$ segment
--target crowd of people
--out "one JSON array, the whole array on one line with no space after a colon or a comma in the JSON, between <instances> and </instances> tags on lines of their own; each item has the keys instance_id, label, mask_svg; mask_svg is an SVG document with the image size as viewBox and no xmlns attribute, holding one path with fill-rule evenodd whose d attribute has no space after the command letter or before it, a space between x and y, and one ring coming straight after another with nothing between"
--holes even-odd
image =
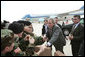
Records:
<instances>
[{"instance_id":1,"label":"crowd of people","mask_svg":"<svg viewBox=\"0 0 85 57\"><path fill-rule=\"evenodd\" d=\"M62 30L62 26L59 24L58 23L58 17L46 19L44 20L44 24L42 28L42 35L40 36L36 36L33 32L34 30L31 22L29 21L22 20L11 22L13 23L9 23L8 21L1 22L1 56L39 56L45 49L49 47L50 48L52 49L52 45L54 45L56 51L59 51L63 54L64 54L63 48L66 44L66 38L70 39L71 41L72 48L72 52L73 56L84 56L84 25L83 25L79 23L80 19L80 16L79 15L75 15L73 19L74 24L72 28L72 30L69 35L69 36L64 37ZM39 46L39 49L36 53L36 49L35 51L36 46ZM44 42L48 42L44 45L43 44ZM56 52L54 53L58 54Z\"/></svg>"}]
</instances>

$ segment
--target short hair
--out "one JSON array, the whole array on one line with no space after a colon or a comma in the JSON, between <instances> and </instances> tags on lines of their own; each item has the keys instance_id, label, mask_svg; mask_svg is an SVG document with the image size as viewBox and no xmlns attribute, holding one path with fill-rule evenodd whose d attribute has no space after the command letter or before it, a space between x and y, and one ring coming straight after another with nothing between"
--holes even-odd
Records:
<instances>
[{"instance_id":1,"label":"short hair","mask_svg":"<svg viewBox=\"0 0 85 57\"><path fill-rule=\"evenodd\" d=\"M28 21L20 20L16 22L24 24L24 26L28 26L32 24L30 21Z\"/></svg>"},{"instance_id":2,"label":"short hair","mask_svg":"<svg viewBox=\"0 0 85 57\"><path fill-rule=\"evenodd\" d=\"M23 32L24 28L24 25L20 23L16 22L11 23L8 28L8 29L12 30L15 34L19 34L19 33Z\"/></svg>"},{"instance_id":3,"label":"short hair","mask_svg":"<svg viewBox=\"0 0 85 57\"><path fill-rule=\"evenodd\" d=\"M80 15L74 15L74 17L78 17L76 18L80 19Z\"/></svg>"},{"instance_id":4,"label":"short hair","mask_svg":"<svg viewBox=\"0 0 85 57\"><path fill-rule=\"evenodd\" d=\"M49 21L45 19L44 22L46 21L47 22Z\"/></svg>"},{"instance_id":5,"label":"short hair","mask_svg":"<svg viewBox=\"0 0 85 57\"><path fill-rule=\"evenodd\" d=\"M58 17L54 17L57 19L58 19Z\"/></svg>"},{"instance_id":6,"label":"short hair","mask_svg":"<svg viewBox=\"0 0 85 57\"><path fill-rule=\"evenodd\" d=\"M54 25L55 23L55 22L53 18L48 19L51 20Z\"/></svg>"},{"instance_id":7,"label":"short hair","mask_svg":"<svg viewBox=\"0 0 85 57\"><path fill-rule=\"evenodd\" d=\"M14 41L14 34L13 34L10 36L6 35L5 37L1 39L1 51L3 51L6 47L7 46L11 46Z\"/></svg>"}]
</instances>

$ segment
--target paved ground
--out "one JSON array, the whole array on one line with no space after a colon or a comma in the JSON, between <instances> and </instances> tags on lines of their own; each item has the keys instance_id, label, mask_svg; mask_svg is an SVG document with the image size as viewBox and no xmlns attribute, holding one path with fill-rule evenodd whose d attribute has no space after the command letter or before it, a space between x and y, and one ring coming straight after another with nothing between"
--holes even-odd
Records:
<instances>
[{"instance_id":1,"label":"paved ground","mask_svg":"<svg viewBox=\"0 0 85 57\"><path fill-rule=\"evenodd\" d=\"M43 24L41 23L34 23L32 24L34 29L34 33L39 36L41 36L42 30L42 28ZM66 45L63 49L65 54L68 56L72 56L71 45L70 44L70 40L66 40Z\"/></svg>"}]
</instances>

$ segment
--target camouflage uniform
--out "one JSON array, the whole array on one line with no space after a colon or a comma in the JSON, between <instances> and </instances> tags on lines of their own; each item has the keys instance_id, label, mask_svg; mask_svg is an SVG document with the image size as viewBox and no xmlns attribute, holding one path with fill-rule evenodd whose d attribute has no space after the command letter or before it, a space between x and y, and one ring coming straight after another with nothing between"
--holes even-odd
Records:
<instances>
[{"instance_id":1,"label":"camouflage uniform","mask_svg":"<svg viewBox=\"0 0 85 57\"><path fill-rule=\"evenodd\" d=\"M15 39L20 39L18 38L14 38L14 44L15 44L13 50L12 51L5 54L1 54L1 56L23 56L24 55L23 52L17 54L13 51L18 47L18 44L16 40ZM6 29L1 29L1 39L4 38L6 37L4 36L10 36L14 33L10 30Z\"/></svg>"},{"instance_id":2,"label":"camouflage uniform","mask_svg":"<svg viewBox=\"0 0 85 57\"><path fill-rule=\"evenodd\" d=\"M6 29L1 29L1 38L4 38L6 36L11 36L11 33L14 33L10 30Z\"/></svg>"},{"instance_id":3,"label":"camouflage uniform","mask_svg":"<svg viewBox=\"0 0 85 57\"><path fill-rule=\"evenodd\" d=\"M10 52L9 52L5 54L1 54L1 56L12 56L14 55Z\"/></svg>"},{"instance_id":4,"label":"camouflage uniform","mask_svg":"<svg viewBox=\"0 0 85 57\"><path fill-rule=\"evenodd\" d=\"M34 34L30 33L24 32L22 36L22 38L16 37L14 37L14 41L15 39L14 44L15 44L13 50L5 55L1 54L1 56L36 56L38 55L34 53L35 45L41 45L43 42L41 37L34 36ZM29 42L30 41L24 41L24 37L28 34L31 35L35 40L35 41L34 45L30 45ZM14 33L10 30L6 29L1 29L1 38L3 38L7 35L10 36L12 34L10 33ZM21 53L16 54L14 51L18 46L22 51Z\"/></svg>"},{"instance_id":5,"label":"camouflage uniform","mask_svg":"<svg viewBox=\"0 0 85 57\"><path fill-rule=\"evenodd\" d=\"M26 56L32 56L32 55L36 56L36 54L34 54L35 47L36 45L40 45L44 42L43 41L41 37L34 36L34 34L32 33L25 32L23 33L21 38L19 38L19 45L20 49L26 53ZM35 39L35 43L33 44L29 44L29 41L24 41L24 39L26 35L30 35L31 37Z\"/></svg>"},{"instance_id":6,"label":"camouflage uniform","mask_svg":"<svg viewBox=\"0 0 85 57\"><path fill-rule=\"evenodd\" d=\"M30 35L31 37L35 39L35 43L33 44L37 45L40 45L44 43L43 38L41 36L37 36L32 33L25 32L25 33Z\"/></svg>"}]
</instances>

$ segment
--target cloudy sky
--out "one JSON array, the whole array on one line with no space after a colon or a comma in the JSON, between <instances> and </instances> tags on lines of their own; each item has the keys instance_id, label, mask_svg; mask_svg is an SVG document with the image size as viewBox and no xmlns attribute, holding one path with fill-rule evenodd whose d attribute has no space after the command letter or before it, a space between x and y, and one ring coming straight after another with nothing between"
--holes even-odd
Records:
<instances>
[{"instance_id":1,"label":"cloudy sky","mask_svg":"<svg viewBox=\"0 0 85 57\"><path fill-rule=\"evenodd\" d=\"M1 1L1 20L6 20L10 21L11 20L12 21L21 19L24 15L29 14L33 16L38 15L43 15L54 14L58 14L67 12L80 9L80 6L81 8L84 4L84 1Z\"/></svg>"}]
</instances>

